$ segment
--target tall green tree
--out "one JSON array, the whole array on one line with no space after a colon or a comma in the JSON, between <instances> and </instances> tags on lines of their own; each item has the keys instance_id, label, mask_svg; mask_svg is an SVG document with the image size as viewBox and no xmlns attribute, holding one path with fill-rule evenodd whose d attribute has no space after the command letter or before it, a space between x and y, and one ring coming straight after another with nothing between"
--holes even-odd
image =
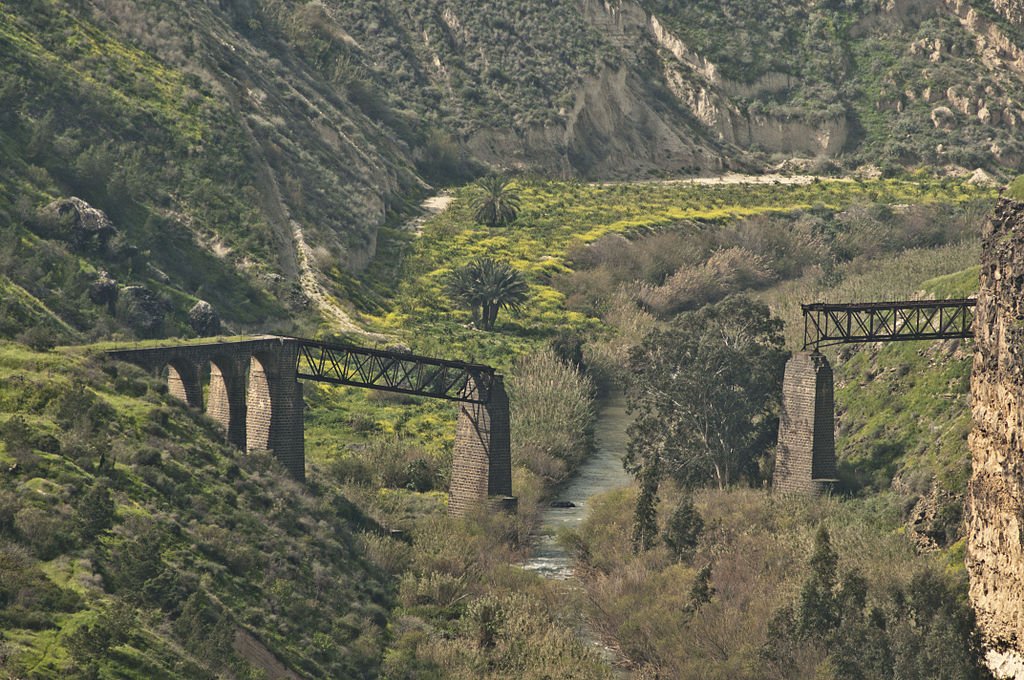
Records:
<instances>
[{"instance_id":1,"label":"tall green tree","mask_svg":"<svg viewBox=\"0 0 1024 680\"><path fill-rule=\"evenodd\" d=\"M480 192L473 200L472 206L475 211L475 220L490 227L502 227L512 223L517 218L520 206L520 195L511 188L511 182L506 178L499 176L488 176L480 179L475 183Z\"/></svg>"},{"instance_id":2,"label":"tall green tree","mask_svg":"<svg viewBox=\"0 0 1024 680\"><path fill-rule=\"evenodd\" d=\"M775 437L783 371L788 354L783 348L782 322L772 317L767 307L744 297L735 297L677 317L668 328L654 330L631 354L629 364L632 380L627 389L628 404L637 417L628 430L630 438L626 460L627 469L637 475L655 457L663 474L689 487L713 484L721 489L742 480L755 481L758 473L757 459Z\"/></svg>"},{"instance_id":3,"label":"tall green tree","mask_svg":"<svg viewBox=\"0 0 1024 680\"><path fill-rule=\"evenodd\" d=\"M984 649L972 610L966 600L966 583L957 577L927 569L917 572L906 585L888 586L884 591L872 593L868 581L855 570L838 577L839 555L833 547L828 532L822 526L817 533L806 576L798 600L779 609L769 622L766 642L761 651L765 678L816 677L825 660L834 677L855 680L893 680L911 678L979 680L992 677L984 666Z\"/></svg>"},{"instance_id":4,"label":"tall green tree","mask_svg":"<svg viewBox=\"0 0 1024 680\"><path fill-rule=\"evenodd\" d=\"M500 310L504 308L517 312L528 298L528 286L522 273L507 263L485 257L481 257L454 271L446 283L447 294L454 300L468 307L471 311L473 323L479 322L483 330L492 330Z\"/></svg>"},{"instance_id":5,"label":"tall green tree","mask_svg":"<svg viewBox=\"0 0 1024 680\"><path fill-rule=\"evenodd\" d=\"M660 477L659 467L657 457L646 461L644 468L639 472L640 488L635 507L631 537L632 549L634 554L645 552L656 545L658 534L657 511Z\"/></svg>"},{"instance_id":6,"label":"tall green tree","mask_svg":"<svg viewBox=\"0 0 1024 680\"><path fill-rule=\"evenodd\" d=\"M683 497L666 524L662 537L665 544L674 558L678 561L687 561L691 560L696 550L698 542L704 528L704 521L694 505L692 495L686 493Z\"/></svg>"}]
</instances>

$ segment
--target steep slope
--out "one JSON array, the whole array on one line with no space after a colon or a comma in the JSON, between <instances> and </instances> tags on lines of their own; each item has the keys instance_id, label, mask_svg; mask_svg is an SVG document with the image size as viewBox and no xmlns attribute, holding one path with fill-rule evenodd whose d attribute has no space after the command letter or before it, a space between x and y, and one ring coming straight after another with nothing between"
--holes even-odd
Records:
<instances>
[{"instance_id":1,"label":"steep slope","mask_svg":"<svg viewBox=\"0 0 1024 680\"><path fill-rule=\"evenodd\" d=\"M375 677L382 649L392 586L382 571L367 560L365 547L383 539L361 532L374 529L343 496L295 485L268 455L242 455L224 445L213 423L172 400L164 386L133 367L116 365L95 354L67 351L36 355L10 343L0 345L0 631L0 675L14 677L136 677L143 678L296 677L283 672L286 667L304 677Z\"/></svg>"}]
</instances>

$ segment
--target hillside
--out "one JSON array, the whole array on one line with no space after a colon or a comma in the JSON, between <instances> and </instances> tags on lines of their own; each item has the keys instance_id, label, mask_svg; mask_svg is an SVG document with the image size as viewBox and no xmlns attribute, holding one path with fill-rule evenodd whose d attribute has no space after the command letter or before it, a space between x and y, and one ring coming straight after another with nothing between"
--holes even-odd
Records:
<instances>
[{"instance_id":1,"label":"hillside","mask_svg":"<svg viewBox=\"0 0 1024 680\"><path fill-rule=\"evenodd\" d=\"M285 667L308 677L374 677L379 663L395 584L368 556L379 529L339 494L294 485L266 454L240 458L223 444L213 423L172 403L163 385L131 367L114 365L98 354L69 350L37 355L11 343L0 346L0 470L0 669L5 677L251 677Z\"/></svg>"},{"instance_id":2,"label":"hillside","mask_svg":"<svg viewBox=\"0 0 1024 680\"><path fill-rule=\"evenodd\" d=\"M493 167L560 176L635 178L761 168L790 161L821 170L877 165L887 174L920 164L1001 173L1021 160L1015 133L1023 118L1017 18L1012 5L954 2L768 3L752 15L743 3L521 2L496 6L474 0L352 3L274 0L220 3L25 0L0 4L0 228L4 229L3 335L18 335L29 321L64 341L124 335L189 334L187 313L198 300L209 301L231 330L353 332L347 313L351 284L389 238L380 228L398 223L431 186L458 183ZM115 230L91 238L54 218L55 203L74 196L106 214ZM122 306L163 308L166 324L110 305L111 316L88 302L88 291L105 273L122 287L139 287Z\"/></svg>"}]
</instances>

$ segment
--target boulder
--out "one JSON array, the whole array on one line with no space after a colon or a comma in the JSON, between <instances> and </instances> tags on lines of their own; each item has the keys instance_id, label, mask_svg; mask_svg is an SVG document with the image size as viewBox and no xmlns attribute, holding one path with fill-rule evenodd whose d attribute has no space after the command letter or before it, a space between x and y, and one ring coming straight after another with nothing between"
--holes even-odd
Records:
<instances>
[{"instance_id":1,"label":"boulder","mask_svg":"<svg viewBox=\"0 0 1024 680\"><path fill-rule=\"evenodd\" d=\"M111 239L119 232L105 213L77 197L54 200L39 211L38 220L49 236L63 240L78 250L90 250L105 251Z\"/></svg>"},{"instance_id":2,"label":"boulder","mask_svg":"<svg viewBox=\"0 0 1024 680\"><path fill-rule=\"evenodd\" d=\"M105 305L111 314L115 314L115 307L119 294L119 290L117 282L105 271L101 271L97 278L90 286L88 290L89 299L96 305Z\"/></svg>"},{"instance_id":3,"label":"boulder","mask_svg":"<svg viewBox=\"0 0 1024 680\"><path fill-rule=\"evenodd\" d=\"M200 300L191 308L188 314L189 323L191 327L199 337L208 337L218 335L221 331L221 323L219 315L214 307L208 301Z\"/></svg>"},{"instance_id":4,"label":"boulder","mask_svg":"<svg viewBox=\"0 0 1024 680\"><path fill-rule=\"evenodd\" d=\"M931 113L931 120L935 128L944 129L952 129L955 125L956 119L956 115L949 107L941 106L934 109Z\"/></svg>"},{"instance_id":5,"label":"boulder","mask_svg":"<svg viewBox=\"0 0 1024 680\"><path fill-rule=\"evenodd\" d=\"M122 288L119 295L119 316L134 330L143 337L154 337L162 330L164 319L168 310L168 306L157 294L145 287L136 285Z\"/></svg>"}]
</instances>

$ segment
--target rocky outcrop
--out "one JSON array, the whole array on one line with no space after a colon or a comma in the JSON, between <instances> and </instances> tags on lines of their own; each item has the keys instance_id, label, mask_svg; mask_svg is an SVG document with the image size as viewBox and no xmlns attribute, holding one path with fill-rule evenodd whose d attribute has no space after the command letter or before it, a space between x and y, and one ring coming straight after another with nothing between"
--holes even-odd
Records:
<instances>
[{"instance_id":1,"label":"rocky outcrop","mask_svg":"<svg viewBox=\"0 0 1024 680\"><path fill-rule=\"evenodd\" d=\"M73 196L52 201L40 210L37 219L45 233L68 243L77 250L91 250L104 251L113 237L117 234L117 230L106 214L82 199Z\"/></svg>"},{"instance_id":2,"label":"rocky outcrop","mask_svg":"<svg viewBox=\"0 0 1024 680\"><path fill-rule=\"evenodd\" d=\"M993 0L992 3L997 12L1005 18L1011 23L1018 26L1024 25L1024 0Z\"/></svg>"},{"instance_id":3,"label":"rocky outcrop","mask_svg":"<svg viewBox=\"0 0 1024 680\"><path fill-rule=\"evenodd\" d=\"M769 152L809 157L837 155L845 146L848 136L848 122L843 114L813 121L794 115L785 117L750 113L735 102L784 92L796 86L796 79L789 74L769 72L749 83L740 83L723 77L717 65L687 45L655 15L646 13L637 3L628 0L614 3L588 0L582 4L587 20L615 43L625 46L633 53L638 44L652 44L660 56L664 82L683 110L702 124L711 141L730 145L730 155L738 155L740 149L758 149ZM669 144L669 149L674 149L674 157L657 159L654 165L675 170L681 156L689 156L695 169L716 170L722 167L722 152L694 154L692 121L685 118L668 119L661 115L661 119L673 132L672 136L689 141L691 148L684 151L679 144ZM616 91L639 103L651 100L650 92L635 89L631 92L620 89ZM620 129L638 121L647 122L649 117L625 116L619 125ZM654 148L664 149L666 135L662 134ZM584 88L584 94L594 86L589 82ZM601 108L591 105L588 112ZM651 108L644 104L645 115ZM627 148L638 149L631 142Z\"/></svg>"},{"instance_id":4,"label":"rocky outcrop","mask_svg":"<svg viewBox=\"0 0 1024 680\"><path fill-rule=\"evenodd\" d=\"M88 295L90 299L95 305L105 305L109 313L113 315L115 313L116 305L119 295L119 287L117 281L110 276L107 271L101 271L97 277L90 285L88 291Z\"/></svg>"},{"instance_id":5,"label":"rocky outcrop","mask_svg":"<svg viewBox=\"0 0 1024 680\"><path fill-rule=\"evenodd\" d=\"M1024 203L1001 199L993 217L984 230L982 266L975 325L975 351L972 380L974 426L968 441L972 456L972 473L967 500L967 567L970 577L970 596L990 648L1000 652L1000 663L1012 664L1013 658L1024 658Z\"/></svg>"},{"instance_id":6,"label":"rocky outcrop","mask_svg":"<svg viewBox=\"0 0 1024 680\"><path fill-rule=\"evenodd\" d=\"M220 317L215 308L208 301L200 300L191 308L188 314L189 325L199 337L209 337L217 335L221 332L221 322Z\"/></svg>"},{"instance_id":7,"label":"rocky outcrop","mask_svg":"<svg viewBox=\"0 0 1024 680\"><path fill-rule=\"evenodd\" d=\"M124 287L120 292L117 307L119 317L135 331L140 337L157 337L163 329L163 325L169 306L158 294L143 286L136 285Z\"/></svg>"},{"instance_id":8,"label":"rocky outcrop","mask_svg":"<svg viewBox=\"0 0 1024 680\"><path fill-rule=\"evenodd\" d=\"M578 89L573 107L566 114L564 122L533 126L524 131L505 129L484 129L473 134L466 144L474 157L492 165L528 167L539 165L563 176L622 178L644 176L653 171L693 173L722 171L727 165L720 151L708 140L695 134L690 124L652 106L644 80L628 67L606 67L597 75L584 80Z\"/></svg>"}]
</instances>

